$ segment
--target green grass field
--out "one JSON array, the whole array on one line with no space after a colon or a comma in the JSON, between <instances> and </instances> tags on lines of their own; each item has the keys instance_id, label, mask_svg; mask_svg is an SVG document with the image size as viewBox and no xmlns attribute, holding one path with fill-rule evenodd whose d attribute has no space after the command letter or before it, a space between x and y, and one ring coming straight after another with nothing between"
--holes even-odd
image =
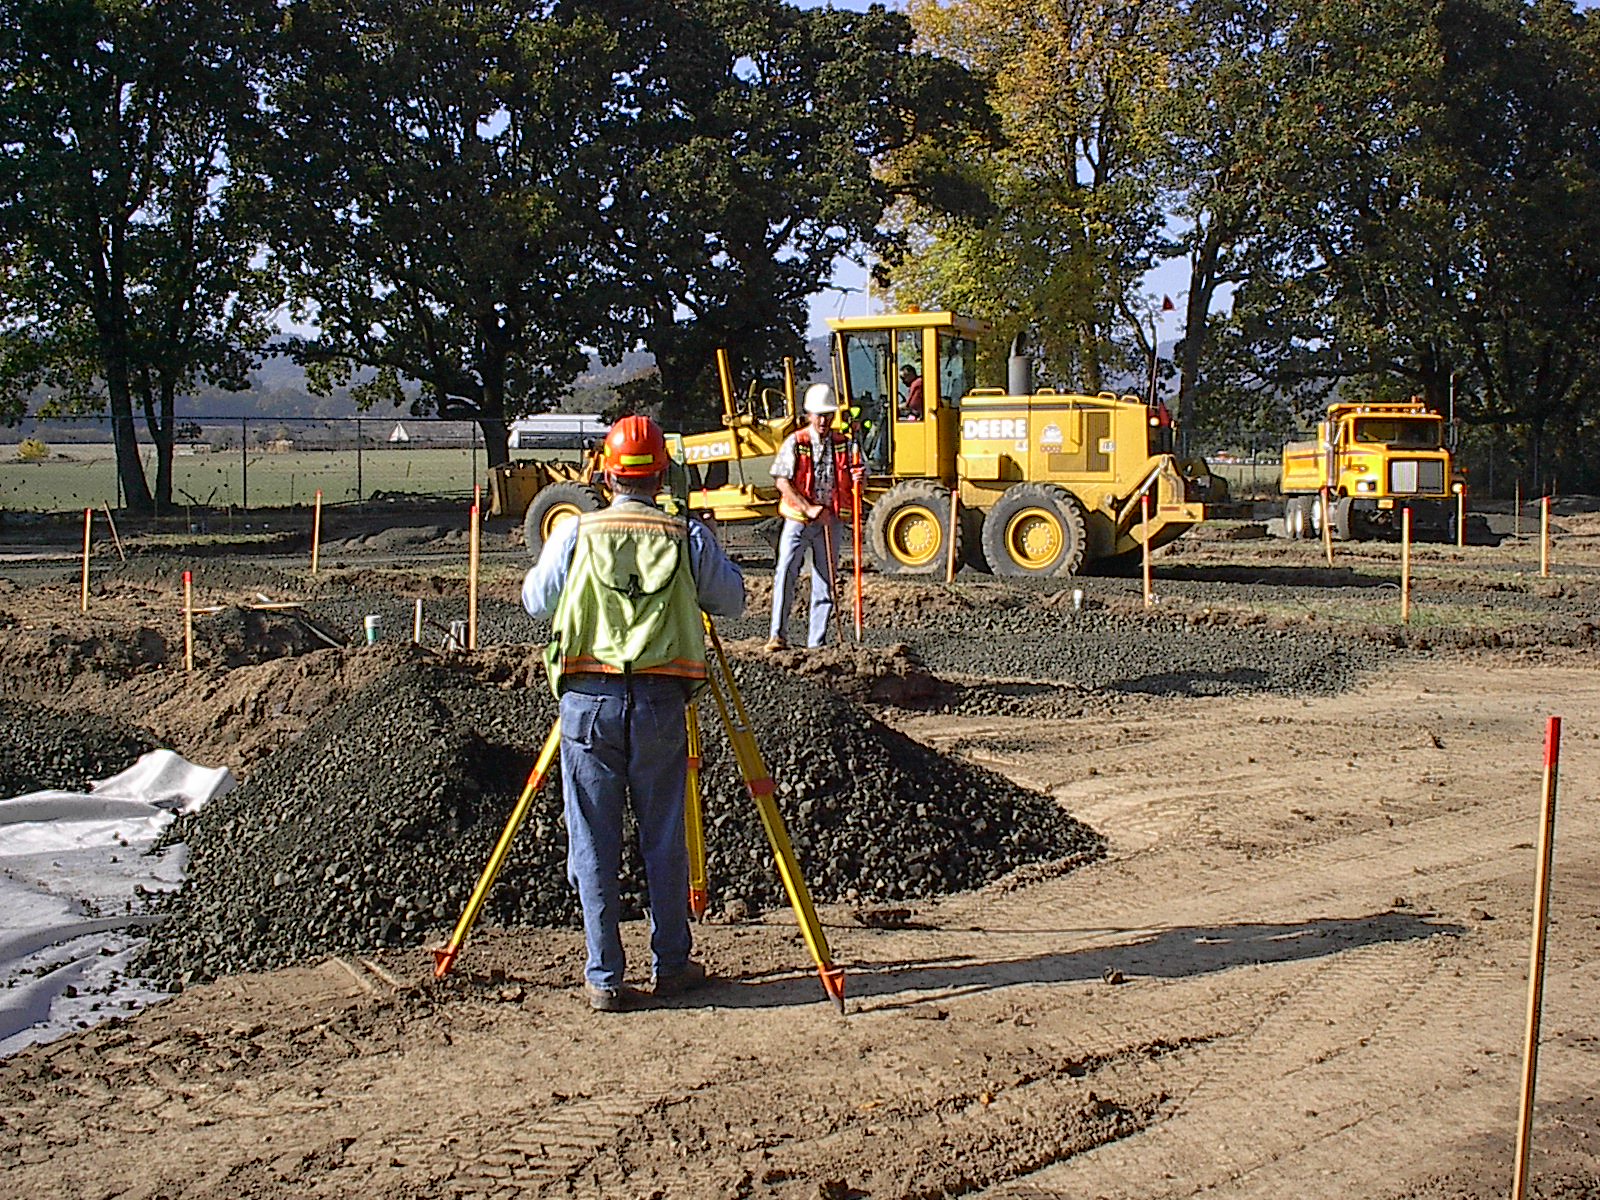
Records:
<instances>
[{"instance_id":1,"label":"green grass field","mask_svg":"<svg viewBox=\"0 0 1600 1200\"><path fill-rule=\"evenodd\" d=\"M310 504L319 487L327 504L348 503L383 494L450 499L470 498L475 480L473 451L466 448L383 448L364 448L359 461L355 450L293 450L277 454L254 449L248 456L248 481L243 458L238 450L175 456L173 502L197 507L272 508ZM16 511L62 512L106 505L117 508L118 497L112 447L108 444L75 444L54 449L47 460L31 463L18 460L14 446L0 447L0 508ZM1276 494L1277 463L1215 465L1212 470L1228 479L1234 497ZM144 449L146 479L154 478L154 452ZM766 462L747 464L747 470L764 483ZM486 482L482 449L477 452L476 483Z\"/></svg>"},{"instance_id":2,"label":"green grass field","mask_svg":"<svg viewBox=\"0 0 1600 1200\"><path fill-rule=\"evenodd\" d=\"M464 448L364 449L358 462L355 450L324 451L250 452L247 463L238 451L175 456L173 496L174 504L213 507L262 508L311 503L316 490L321 488L325 504L348 503L379 494L470 499L474 482L474 453ZM15 511L56 512L117 504L118 494L111 445L74 445L53 451L47 460L31 463L16 459L14 447L6 447L0 461L0 507ZM476 481L484 484L486 475L481 448L476 455ZM144 451L146 478L154 482L154 453Z\"/></svg>"}]
</instances>

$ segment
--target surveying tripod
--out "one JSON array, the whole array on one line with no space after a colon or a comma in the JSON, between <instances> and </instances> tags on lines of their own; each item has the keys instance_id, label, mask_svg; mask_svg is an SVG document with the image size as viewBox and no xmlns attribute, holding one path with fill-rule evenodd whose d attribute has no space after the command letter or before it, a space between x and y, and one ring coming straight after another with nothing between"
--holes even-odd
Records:
<instances>
[{"instance_id":1,"label":"surveying tripod","mask_svg":"<svg viewBox=\"0 0 1600 1200\"><path fill-rule=\"evenodd\" d=\"M748 793L757 806L781 880L825 990L840 1012L844 1012L844 971L832 964L829 948L774 798L774 785L758 747L728 659L710 618L702 614L709 645L707 683ZM450 972L470 931L476 921L529 808L553 766L560 747L560 718L553 723L523 790L446 946L434 951L436 979ZM702 800L699 781L701 741L696 705L692 702L686 708L687 741L685 834L690 863L689 904L694 917L702 919L709 903Z\"/></svg>"}]
</instances>

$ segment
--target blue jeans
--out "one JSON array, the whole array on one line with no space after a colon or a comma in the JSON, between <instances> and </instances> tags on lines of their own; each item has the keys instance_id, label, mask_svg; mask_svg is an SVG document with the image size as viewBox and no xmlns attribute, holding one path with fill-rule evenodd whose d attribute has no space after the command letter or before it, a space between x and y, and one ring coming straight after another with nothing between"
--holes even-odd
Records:
<instances>
[{"instance_id":1,"label":"blue jeans","mask_svg":"<svg viewBox=\"0 0 1600 1200\"><path fill-rule=\"evenodd\" d=\"M831 511L825 510L823 516L809 523L785 519L779 543L774 582L773 607L770 634L772 638L785 638L796 594L799 573L803 557L809 552L812 579L807 646L816 647L825 644L834 606L833 587L841 541L846 527Z\"/></svg>"},{"instance_id":2,"label":"blue jeans","mask_svg":"<svg viewBox=\"0 0 1600 1200\"><path fill-rule=\"evenodd\" d=\"M568 837L567 876L579 894L588 953L585 976L590 985L620 989L626 974L619 925L621 912L620 885L624 809L631 799L647 876L653 968L657 978L683 970L692 946L688 913L688 860L684 829L686 754L686 688L682 681L662 676L635 676L631 682L617 676L575 675L564 681L560 700L562 781Z\"/></svg>"}]
</instances>

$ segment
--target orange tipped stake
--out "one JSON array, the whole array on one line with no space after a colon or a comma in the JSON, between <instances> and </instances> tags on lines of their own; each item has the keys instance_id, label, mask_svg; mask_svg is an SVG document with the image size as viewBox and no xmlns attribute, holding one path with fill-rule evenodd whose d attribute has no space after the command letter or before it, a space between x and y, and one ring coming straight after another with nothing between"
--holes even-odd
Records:
<instances>
[{"instance_id":1,"label":"orange tipped stake","mask_svg":"<svg viewBox=\"0 0 1600 1200\"><path fill-rule=\"evenodd\" d=\"M560 749L560 723L558 719L553 724L516 805L475 887L446 947L434 951L434 978L443 978L452 968L469 933L479 916L484 903L508 854L516 833L524 819L533 799L543 784Z\"/></svg>"},{"instance_id":2,"label":"orange tipped stake","mask_svg":"<svg viewBox=\"0 0 1600 1200\"><path fill-rule=\"evenodd\" d=\"M418 645L422 642L424 619L424 600L419 596L415 601L413 627L413 643Z\"/></svg>"},{"instance_id":3,"label":"orange tipped stake","mask_svg":"<svg viewBox=\"0 0 1600 1200\"><path fill-rule=\"evenodd\" d=\"M1141 496L1141 503L1143 530L1142 547L1143 591L1144 605L1147 609L1152 607L1154 602L1150 540L1151 534L1151 502L1148 490Z\"/></svg>"},{"instance_id":4,"label":"orange tipped stake","mask_svg":"<svg viewBox=\"0 0 1600 1200\"><path fill-rule=\"evenodd\" d=\"M479 564L480 556L480 503L476 497L470 511L469 556L468 587L468 627L467 650L472 651L477 649Z\"/></svg>"},{"instance_id":5,"label":"orange tipped stake","mask_svg":"<svg viewBox=\"0 0 1600 1200\"><path fill-rule=\"evenodd\" d=\"M1552 715L1547 720L1538 860L1536 866L1535 897L1529 977L1529 992L1525 1046L1512 1198L1522 1200L1526 1193L1532 1113L1535 1094L1542 1000L1558 773L1561 717Z\"/></svg>"},{"instance_id":6,"label":"orange tipped stake","mask_svg":"<svg viewBox=\"0 0 1600 1200\"><path fill-rule=\"evenodd\" d=\"M951 488L951 510L947 559L946 583L953 582L956 566L956 558L959 524L959 488Z\"/></svg>"},{"instance_id":7,"label":"orange tipped stake","mask_svg":"<svg viewBox=\"0 0 1600 1200\"><path fill-rule=\"evenodd\" d=\"M1411 509L1407 505L1402 512L1402 561L1401 584L1401 624L1408 624L1410 611L1410 586L1411 582L1410 561L1411 533Z\"/></svg>"},{"instance_id":8,"label":"orange tipped stake","mask_svg":"<svg viewBox=\"0 0 1600 1200\"><path fill-rule=\"evenodd\" d=\"M1465 503L1465 488L1458 484L1456 488L1457 500L1457 531L1456 544L1458 548L1464 548L1465 516L1466 512Z\"/></svg>"},{"instance_id":9,"label":"orange tipped stake","mask_svg":"<svg viewBox=\"0 0 1600 1200\"><path fill-rule=\"evenodd\" d=\"M1329 487L1323 486L1321 490L1321 529L1327 564L1331 569L1334 565L1331 523L1331 499Z\"/></svg>"},{"instance_id":10,"label":"orange tipped stake","mask_svg":"<svg viewBox=\"0 0 1600 1200\"><path fill-rule=\"evenodd\" d=\"M84 613L88 612L90 572L90 563L93 509L86 507L84 511L84 525L80 611Z\"/></svg>"},{"instance_id":11,"label":"orange tipped stake","mask_svg":"<svg viewBox=\"0 0 1600 1200\"><path fill-rule=\"evenodd\" d=\"M126 557L109 505L103 505L102 509L107 520L119 558L122 562L126 563Z\"/></svg>"},{"instance_id":12,"label":"orange tipped stake","mask_svg":"<svg viewBox=\"0 0 1600 1200\"><path fill-rule=\"evenodd\" d=\"M318 571L318 565L320 542L320 532L322 508L322 491L317 488L314 499L314 513L310 573L315 576Z\"/></svg>"},{"instance_id":13,"label":"orange tipped stake","mask_svg":"<svg viewBox=\"0 0 1600 1200\"><path fill-rule=\"evenodd\" d=\"M192 571L186 569L182 575L184 602L184 624L185 668L186 672L192 672L194 667L193 644L193 616Z\"/></svg>"},{"instance_id":14,"label":"orange tipped stake","mask_svg":"<svg viewBox=\"0 0 1600 1200\"><path fill-rule=\"evenodd\" d=\"M1550 497L1547 495L1541 498L1540 542L1540 577L1549 577L1550 541L1549 523L1550 509Z\"/></svg>"},{"instance_id":15,"label":"orange tipped stake","mask_svg":"<svg viewBox=\"0 0 1600 1200\"><path fill-rule=\"evenodd\" d=\"M862 547L862 519L861 482L852 480L852 516L854 595L854 626L855 640L859 643L863 640L864 622L863 574ZM860 448L852 446L852 454L855 466L858 470L862 466Z\"/></svg>"}]
</instances>

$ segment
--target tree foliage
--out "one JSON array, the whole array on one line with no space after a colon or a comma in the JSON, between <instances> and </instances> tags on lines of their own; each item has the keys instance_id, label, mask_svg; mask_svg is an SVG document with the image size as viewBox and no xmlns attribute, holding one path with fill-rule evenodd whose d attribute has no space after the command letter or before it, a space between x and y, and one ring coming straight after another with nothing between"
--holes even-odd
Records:
<instances>
[{"instance_id":1,"label":"tree foliage","mask_svg":"<svg viewBox=\"0 0 1600 1200\"><path fill-rule=\"evenodd\" d=\"M1098 391L1109 367L1125 367L1142 359L1148 310L1140 294L1141 279L1154 263L1164 227L1153 165L1162 147L1156 115L1170 78L1169 40L1179 9L1167 0L1088 0L1067 4L1032 0L913 0L909 13L926 44L986 80L1002 138L991 145L959 142L949 148L993 202L981 215L937 213L916 205L902 211L911 252L894 271L896 300L957 308L990 321L1002 339L1026 327L1050 371L1081 386Z\"/></svg>"},{"instance_id":2,"label":"tree foliage","mask_svg":"<svg viewBox=\"0 0 1600 1200\"><path fill-rule=\"evenodd\" d=\"M955 63L911 51L912 28L902 16L877 8L861 13L822 8L803 10L777 0L724 0L698 7L705 22L689 63L696 103L676 138L655 142L630 180L629 200L616 208L618 237L634 255L635 308L620 315L657 359L662 404L669 418L693 427L713 421L716 409L709 377L715 348L728 347L745 373L772 375L784 356L805 356L806 299L825 285L841 255L892 254L897 240L882 225L885 209L899 198L913 198L934 211L958 210L983 198L966 184L951 147L986 136L991 120L974 80Z\"/></svg>"},{"instance_id":3,"label":"tree foliage","mask_svg":"<svg viewBox=\"0 0 1600 1200\"><path fill-rule=\"evenodd\" d=\"M401 401L406 378L422 381L421 407L464 396L483 414L493 462L505 457L504 421L549 405L580 371L589 345L611 360L641 343L654 353L659 375L646 398L693 425L716 412L709 389L697 412L690 401L718 346L729 346L757 371L803 349L805 299L827 280L836 256L873 239L892 191L937 191L938 172L921 168L889 183L873 173L875 159L959 119L971 97L957 68L908 55L909 27L894 14L797 10L777 0L725 0L691 7L673 3L433 4L304 0L287 10L284 82L273 98L279 116L274 197L286 215L275 243L305 314L322 332L302 353L343 373L360 364L378 369L365 397Z\"/></svg>"},{"instance_id":4,"label":"tree foliage","mask_svg":"<svg viewBox=\"0 0 1600 1200\"><path fill-rule=\"evenodd\" d=\"M1437 410L1524 431L1530 465L1549 426L1576 430L1600 364L1590 338L1573 338L1573 330L1596 327L1600 245L1595 239L1600 178L1595 39L1592 22L1561 0L1443 0L1424 9L1387 1L1349 6L1306 5L1289 13L1281 48L1266 60L1267 76L1283 100L1276 136L1265 144L1278 184L1225 332L1219 398L1246 380L1319 395L1335 385L1364 394L1420 394Z\"/></svg>"}]
</instances>

